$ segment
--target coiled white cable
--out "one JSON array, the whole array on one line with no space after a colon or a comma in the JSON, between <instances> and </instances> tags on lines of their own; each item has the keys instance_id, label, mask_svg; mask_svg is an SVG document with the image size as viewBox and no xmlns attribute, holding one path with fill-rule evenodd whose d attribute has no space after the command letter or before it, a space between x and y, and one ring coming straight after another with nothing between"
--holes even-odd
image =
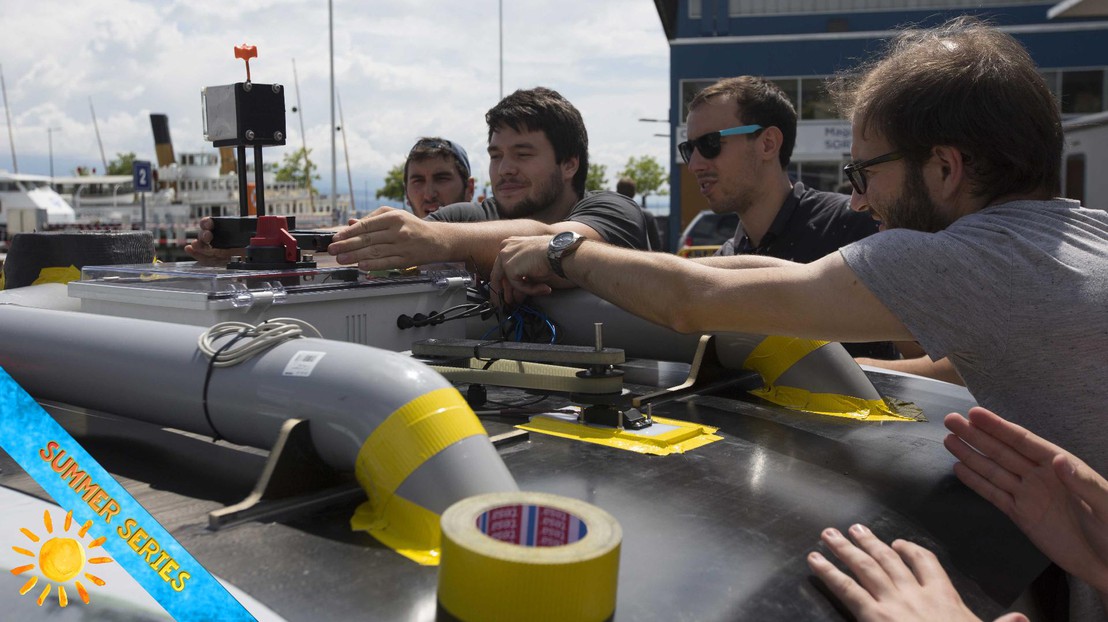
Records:
<instances>
[{"instance_id":1,"label":"coiled white cable","mask_svg":"<svg viewBox=\"0 0 1108 622\"><path fill-rule=\"evenodd\" d=\"M296 318L281 317L271 319L257 325L241 322L223 322L212 326L199 337L198 346L201 352L213 361L211 367L227 367L237 365L270 348L290 339L301 338L309 330L316 337L322 338L321 333L311 324ZM230 343L220 347L214 347L213 343L224 336L237 334L235 341L242 340L241 343Z\"/></svg>"}]
</instances>

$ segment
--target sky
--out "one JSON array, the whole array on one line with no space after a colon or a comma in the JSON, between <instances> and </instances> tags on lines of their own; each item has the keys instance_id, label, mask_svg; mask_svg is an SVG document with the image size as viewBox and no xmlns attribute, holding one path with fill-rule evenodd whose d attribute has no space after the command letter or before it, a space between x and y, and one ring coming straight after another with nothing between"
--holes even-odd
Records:
<instances>
[{"instance_id":1,"label":"sky","mask_svg":"<svg viewBox=\"0 0 1108 622\"><path fill-rule=\"evenodd\" d=\"M49 174L51 141L55 175L70 175L78 165L103 170L93 119L93 108L108 162L120 153L134 152L139 159L156 160L148 114L167 113L176 154L212 149L202 136L201 88L245 81L245 64L234 57L234 46L245 43L257 46L259 56L250 63L252 81L285 85L287 145L263 150L265 162L279 162L305 139L321 178L316 184L326 193L331 185L328 6L324 0L169 0L140 2L136 0L0 0L0 60L13 132L0 120L0 169L13 170L10 136L14 141L19 173ZM443 136L461 143L468 151L479 188L488 183L487 130L483 114L500 99L498 1L403 0L395 2L335 0L333 4L335 84L341 103L356 202L376 192L389 168L401 162L419 136ZM606 165L610 188L630 156L652 155L668 167L668 139L654 135L670 131L664 124L640 122L640 118L668 119L669 48L653 3L647 0L503 0L503 92L543 85L559 91L581 111L589 132L591 161ZM336 133L338 189L348 193L341 134ZM305 132L292 108L296 105L294 60Z\"/></svg>"}]
</instances>

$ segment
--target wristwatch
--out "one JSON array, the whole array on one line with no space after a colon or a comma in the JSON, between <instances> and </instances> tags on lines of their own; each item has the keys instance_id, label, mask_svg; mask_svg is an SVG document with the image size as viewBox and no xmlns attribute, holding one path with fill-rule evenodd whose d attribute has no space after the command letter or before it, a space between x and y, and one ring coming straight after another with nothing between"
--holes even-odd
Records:
<instances>
[{"instance_id":1,"label":"wristwatch","mask_svg":"<svg viewBox=\"0 0 1108 622\"><path fill-rule=\"evenodd\" d=\"M562 268L562 262L563 258L572 253L588 238L572 231L567 231L555 235L550 241L548 245L547 255L552 271L562 278L567 278Z\"/></svg>"}]
</instances>

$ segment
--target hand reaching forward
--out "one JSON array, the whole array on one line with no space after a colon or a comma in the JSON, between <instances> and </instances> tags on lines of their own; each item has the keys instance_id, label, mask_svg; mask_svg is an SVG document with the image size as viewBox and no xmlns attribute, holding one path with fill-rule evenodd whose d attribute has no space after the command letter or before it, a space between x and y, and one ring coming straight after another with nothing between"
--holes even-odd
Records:
<instances>
[{"instance_id":1,"label":"hand reaching forward","mask_svg":"<svg viewBox=\"0 0 1108 622\"><path fill-rule=\"evenodd\" d=\"M953 413L944 418L944 424L953 434L947 436L943 444L960 462L954 465L956 477L1008 515L1040 550L1063 569L1093 586L1108 604L1108 481L1072 454L984 408L976 407L969 411L968 419Z\"/></svg>"},{"instance_id":2,"label":"hand reaching forward","mask_svg":"<svg viewBox=\"0 0 1108 622\"><path fill-rule=\"evenodd\" d=\"M347 264L357 263L360 270L383 270L407 267L448 260L444 243L436 233L435 224L421 219L407 211L388 207L381 207L360 220L349 219L348 226L337 232L328 248L330 254L336 256L338 263Z\"/></svg>"}]
</instances>

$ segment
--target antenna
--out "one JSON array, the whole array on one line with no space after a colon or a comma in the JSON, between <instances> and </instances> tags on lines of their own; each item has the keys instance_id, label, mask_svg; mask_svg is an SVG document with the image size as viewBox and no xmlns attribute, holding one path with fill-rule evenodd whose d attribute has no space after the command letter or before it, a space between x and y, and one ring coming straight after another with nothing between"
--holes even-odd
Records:
<instances>
[{"instance_id":1,"label":"antenna","mask_svg":"<svg viewBox=\"0 0 1108 622\"><path fill-rule=\"evenodd\" d=\"M103 168L103 174L108 175L108 166L100 134L91 96L89 96L89 104L95 131L102 160Z\"/></svg>"},{"instance_id":2,"label":"antenna","mask_svg":"<svg viewBox=\"0 0 1108 622\"><path fill-rule=\"evenodd\" d=\"M18 166L14 142L14 135L12 131L12 127L11 116L6 94L6 87L3 80L2 65L0 65L0 91L3 95L3 102L7 118L7 122L11 151L13 167L13 172L18 174Z\"/></svg>"}]
</instances>

